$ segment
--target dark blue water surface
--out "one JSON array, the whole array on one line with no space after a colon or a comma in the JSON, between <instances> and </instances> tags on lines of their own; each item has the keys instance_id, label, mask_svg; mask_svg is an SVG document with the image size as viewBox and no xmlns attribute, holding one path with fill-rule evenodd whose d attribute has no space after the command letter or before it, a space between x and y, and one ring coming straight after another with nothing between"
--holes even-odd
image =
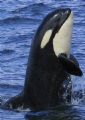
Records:
<instances>
[{"instance_id":1,"label":"dark blue water surface","mask_svg":"<svg viewBox=\"0 0 85 120\"><path fill-rule=\"evenodd\" d=\"M74 14L74 25L73 29L72 46L72 52L76 57L77 58L84 73L85 73L85 0L0 0L0 95L4 100L9 98L17 94L22 90L24 82L27 63L30 47L32 40L33 37L36 30L44 17L45 16L50 12L55 9L59 7L69 7L73 10ZM0 120L52 120L85 120L85 78L84 76L80 78L76 77L72 79L72 94L73 92L72 99L72 105L68 106L61 106L57 108L58 109L52 111L34 112L29 112L29 110L25 111L19 111L19 112L0 109Z\"/></svg>"}]
</instances>

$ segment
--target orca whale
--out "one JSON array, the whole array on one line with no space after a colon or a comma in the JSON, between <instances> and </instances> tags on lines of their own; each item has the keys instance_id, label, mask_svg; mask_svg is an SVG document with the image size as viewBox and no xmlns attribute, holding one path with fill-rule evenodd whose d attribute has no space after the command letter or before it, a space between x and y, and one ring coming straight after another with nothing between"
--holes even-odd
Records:
<instances>
[{"instance_id":1,"label":"orca whale","mask_svg":"<svg viewBox=\"0 0 85 120\"><path fill-rule=\"evenodd\" d=\"M55 107L57 104L58 103L63 101L63 83L66 79L67 81L69 76L70 78L70 75L82 76L82 74L83 74L81 70L78 62L74 56L72 55L70 51L71 47L72 27L73 25L73 14L70 8L64 8L62 9L57 9L47 15L39 27L35 35L31 46L30 53L27 66L25 81L23 91L19 94L18 95L13 97L6 102L3 106L8 108L17 109L18 107L29 108L32 110L39 110L48 109L52 107Z\"/></svg>"}]
</instances>

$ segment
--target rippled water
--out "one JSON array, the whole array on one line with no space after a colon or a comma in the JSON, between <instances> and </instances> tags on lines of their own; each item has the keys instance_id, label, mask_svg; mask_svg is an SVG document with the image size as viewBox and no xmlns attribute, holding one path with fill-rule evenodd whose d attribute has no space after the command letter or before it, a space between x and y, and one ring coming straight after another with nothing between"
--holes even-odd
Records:
<instances>
[{"instance_id":1,"label":"rippled water","mask_svg":"<svg viewBox=\"0 0 85 120\"><path fill-rule=\"evenodd\" d=\"M85 61L85 1L83 0L54 0L35 0L37 1L31 0L0 0L0 96L3 98L7 99L19 93L23 87L28 56L29 55L30 45L35 32L37 28L41 22L44 17L45 16L51 11L59 7L69 7L73 10L74 14L74 26L73 30L72 47L72 52L76 57L77 58L84 73L85 73L85 68L84 69ZM0 109L0 120L26 120L30 119L34 120L38 119L55 120L53 119L60 120L85 120L85 95L84 97L85 91L85 74L82 78L76 77L72 79L72 105L68 106L60 106L55 109L57 110L38 112L27 112L23 111L19 112L13 111L4 110Z\"/></svg>"}]
</instances>

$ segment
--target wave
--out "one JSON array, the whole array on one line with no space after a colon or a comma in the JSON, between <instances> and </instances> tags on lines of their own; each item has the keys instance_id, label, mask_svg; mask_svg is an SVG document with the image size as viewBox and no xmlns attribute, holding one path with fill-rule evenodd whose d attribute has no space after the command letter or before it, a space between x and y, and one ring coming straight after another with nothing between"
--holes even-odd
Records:
<instances>
[{"instance_id":1,"label":"wave","mask_svg":"<svg viewBox=\"0 0 85 120\"><path fill-rule=\"evenodd\" d=\"M26 12L30 13L28 12L31 11L35 10L36 13L36 10L41 11L39 10L48 8L46 4L42 3L32 3L34 4L30 4L20 8L18 8L10 12L15 13Z\"/></svg>"},{"instance_id":2,"label":"wave","mask_svg":"<svg viewBox=\"0 0 85 120\"><path fill-rule=\"evenodd\" d=\"M0 24L4 24L2 23L7 24L14 23L12 24L17 23L15 24L20 23L24 23L35 22L39 22L41 20L39 19L32 18L20 16L12 16L14 17L10 17L0 20Z\"/></svg>"},{"instance_id":3,"label":"wave","mask_svg":"<svg viewBox=\"0 0 85 120\"><path fill-rule=\"evenodd\" d=\"M15 52L14 50L8 49L3 49L5 50L0 51L1 54L11 54Z\"/></svg>"},{"instance_id":4,"label":"wave","mask_svg":"<svg viewBox=\"0 0 85 120\"><path fill-rule=\"evenodd\" d=\"M12 89L10 88L17 89L22 89L23 86L21 85L15 85L3 83L0 83L0 89L5 88L3 89L7 88L5 89L9 88Z\"/></svg>"},{"instance_id":5,"label":"wave","mask_svg":"<svg viewBox=\"0 0 85 120\"><path fill-rule=\"evenodd\" d=\"M30 38L31 39L32 38L32 34L30 32L30 36L29 34L22 34L14 36L10 36L6 42L6 43L10 41L11 42L13 43L13 40L15 43L15 40L19 41L19 43L24 41L22 40L26 41L28 38L28 42Z\"/></svg>"}]
</instances>

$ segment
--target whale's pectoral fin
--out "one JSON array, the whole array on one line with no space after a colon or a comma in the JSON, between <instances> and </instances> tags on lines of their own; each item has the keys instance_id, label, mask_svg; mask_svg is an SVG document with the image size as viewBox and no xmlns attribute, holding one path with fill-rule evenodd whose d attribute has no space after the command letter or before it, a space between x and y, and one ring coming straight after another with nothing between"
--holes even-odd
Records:
<instances>
[{"instance_id":1,"label":"whale's pectoral fin","mask_svg":"<svg viewBox=\"0 0 85 120\"><path fill-rule=\"evenodd\" d=\"M69 57L68 59L66 55L62 53L62 54L59 55L58 58L60 62L61 62L63 66L67 73L68 72L70 74L78 76L82 76L83 74L79 66L79 64L75 57L72 55L70 55L70 59Z\"/></svg>"},{"instance_id":2,"label":"whale's pectoral fin","mask_svg":"<svg viewBox=\"0 0 85 120\"><path fill-rule=\"evenodd\" d=\"M79 64L76 58L71 54L70 55L70 60L74 62L76 66L80 67L79 66Z\"/></svg>"}]
</instances>

